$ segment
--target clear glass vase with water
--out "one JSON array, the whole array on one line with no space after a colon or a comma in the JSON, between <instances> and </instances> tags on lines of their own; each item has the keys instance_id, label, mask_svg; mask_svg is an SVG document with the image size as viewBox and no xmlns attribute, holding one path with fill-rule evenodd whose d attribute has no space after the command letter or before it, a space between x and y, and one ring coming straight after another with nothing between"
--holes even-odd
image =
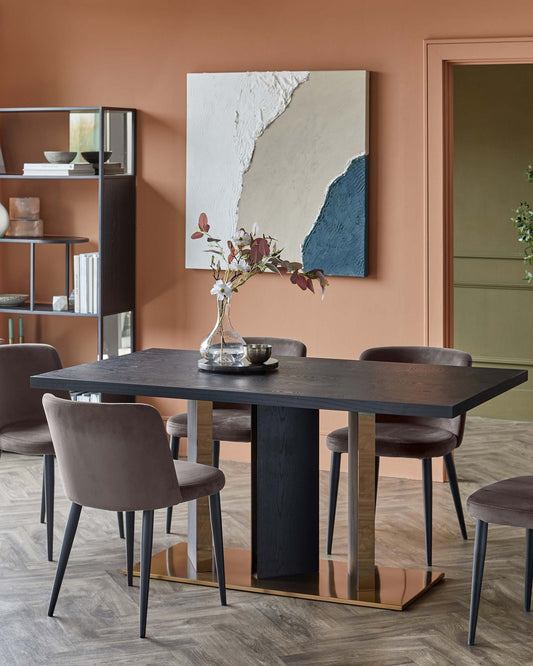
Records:
<instances>
[{"instance_id":1,"label":"clear glass vase with water","mask_svg":"<svg viewBox=\"0 0 533 666\"><path fill-rule=\"evenodd\" d=\"M225 298L221 300L217 300L217 321L212 331L202 342L200 348L200 352L202 357L207 360L220 365L239 365L245 357L246 345L245 340L234 330L230 317L230 304L229 299Z\"/></svg>"}]
</instances>

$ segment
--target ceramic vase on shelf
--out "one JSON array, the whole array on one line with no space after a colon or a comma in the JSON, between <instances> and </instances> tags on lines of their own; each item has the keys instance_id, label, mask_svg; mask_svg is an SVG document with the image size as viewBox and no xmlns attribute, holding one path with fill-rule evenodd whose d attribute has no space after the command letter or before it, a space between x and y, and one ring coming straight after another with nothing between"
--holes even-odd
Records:
<instances>
[{"instance_id":1,"label":"ceramic vase on shelf","mask_svg":"<svg viewBox=\"0 0 533 666\"><path fill-rule=\"evenodd\" d=\"M8 212L0 202L0 238L4 237L9 226L9 216Z\"/></svg>"},{"instance_id":2,"label":"ceramic vase on shelf","mask_svg":"<svg viewBox=\"0 0 533 666\"><path fill-rule=\"evenodd\" d=\"M221 300L217 300L217 321L212 331L203 341L200 347L201 356L205 359L220 365L239 365L244 358L246 349L246 344L243 338L236 332L231 323L230 316L230 304L229 299L225 298Z\"/></svg>"}]
</instances>

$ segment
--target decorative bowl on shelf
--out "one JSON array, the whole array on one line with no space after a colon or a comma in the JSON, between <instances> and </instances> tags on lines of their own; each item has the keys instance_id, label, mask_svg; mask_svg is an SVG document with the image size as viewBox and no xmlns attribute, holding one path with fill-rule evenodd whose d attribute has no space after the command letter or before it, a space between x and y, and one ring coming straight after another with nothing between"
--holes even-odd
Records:
<instances>
[{"instance_id":1,"label":"decorative bowl on shelf","mask_svg":"<svg viewBox=\"0 0 533 666\"><path fill-rule=\"evenodd\" d=\"M99 155L100 155L99 151L84 151L80 153L84 159L88 162L94 166L98 166L99 162ZM103 151L103 159L105 163L111 157L112 151Z\"/></svg>"},{"instance_id":2,"label":"decorative bowl on shelf","mask_svg":"<svg viewBox=\"0 0 533 666\"><path fill-rule=\"evenodd\" d=\"M0 294L0 307L12 307L17 306L22 304L29 298L29 294Z\"/></svg>"},{"instance_id":3,"label":"decorative bowl on shelf","mask_svg":"<svg viewBox=\"0 0 533 666\"><path fill-rule=\"evenodd\" d=\"M76 156L78 152L64 151L44 151L44 154L48 162L53 163L66 164L72 162Z\"/></svg>"}]
</instances>

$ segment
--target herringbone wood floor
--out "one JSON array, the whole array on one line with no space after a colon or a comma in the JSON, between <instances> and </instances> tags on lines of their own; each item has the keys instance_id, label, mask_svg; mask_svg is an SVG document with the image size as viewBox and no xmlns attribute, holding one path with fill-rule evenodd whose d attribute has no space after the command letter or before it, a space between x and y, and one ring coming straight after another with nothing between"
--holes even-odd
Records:
<instances>
[{"instance_id":1,"label":"herringbone wood floor","mask_svg":"<svg viewBox=\"0 0 533 666\"><path fill-rule=\"evenodd\" d=\"M152 580L146 641L138 638L138 578L129 589L121 572L124 565L123 542L118 538L115 514L84 509L54 619L45 616L56 564L45 561L45 528L38 521L42 461L4 453L0 461L0 665L85 664L208 664L221 665L284 664L370 664L388 665L533 664L533 616L523 612L524 531L491 525L477 637L478 645L470 649L466 645L474 522L467 516L470 540L462 542L448 488L445 484L434 484L434 569L446 571L446 580L403 613L229 591L227 608L219 607L218 590ZM463 499L480 486L508 476L533 473L533 424L470 418L464 443L455 457ZM386 478L381 479L377 513L377 561L381 564L423 567L424 559L421 482ZM222 497L225 540L228 547L249 545L249 468L242 463L226 463L227 485ZM175 511L174 536L164 535L164 511L157 512L153 551L186 538L186 511L183 506ZM341 478L334 558L344 558L346 550L346 477ZM56 489L55 554L59 549L68 509L60 483ZM325 552L328 474L321 473L322 513L321 550Z\"/></svg>"}]
</instances>

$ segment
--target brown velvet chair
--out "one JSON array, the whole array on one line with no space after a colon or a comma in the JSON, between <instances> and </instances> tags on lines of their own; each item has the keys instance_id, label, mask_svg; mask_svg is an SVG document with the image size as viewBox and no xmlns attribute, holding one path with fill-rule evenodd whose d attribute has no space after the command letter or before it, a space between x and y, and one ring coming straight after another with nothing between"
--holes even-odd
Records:
<instances>
[{"instance_id":1,"label":"brown velvet chair","mask_svg":"<svg viewBox=\"0 0 533 666\"><path fill-rule=\"evenodd\" d=\"M251 442L251 405L220 403L214 403L213 414L213 428L212 461L215 467L219 467L220 449L220 441L241 442ZM307 350L305 344L297 340L292 339L269 337L245 337L246 344L272 344L272 357L285 356L293 356L302 357L306 356ZM170 417L167 422L167 431L171 438L170 445L173 458L177 460L179 453L179 439L187 437L187 413L180 413ZM168 507L167 513L166 532L171 533L172 507Z\"/></svg>"},{"instance_id":2,"label":"brown velvet chair","mask_svg":"<svg viewBox=\"0 0 533 666\"><path fill-rule=\"evenodd\" d=\"M64 400L46 393L42 400L50 430L66 495L72 503L59 560L48 612L49 617L53 615L80 516L82 506L112 511L126 511L126 538L128 585L132 585L134 511L143 511L140 596L140 637L145 637L152 545L154 510L208 496L221 604L226 605L224 562L219 493L225 482L224 474L214 467L187 462L173 462L163 422L156 408L142 404L127 404L83 403Z\"/></svg>"},{"instance_id":3,"label":"brown velvet chair","mask_svg":"<svg viewBox=\"0 0 533 666\"><path fill-rule=\"evenodd\" d=\"M380 456L421 459L422 467L425 521L426 559L428 567L432 565L432 458L443 456L455 507L463 539L467 539L466 529L453 457L453 451L462 443L465 421L465 415L450 419L384 415L378 414L376 418L376 449L375 468L376 498L377 494ZM372 347L361 354L360 360L439 365L471 366L472 360L468 353L455 349L415 346ZM327 554L331 554L336 507L338 489L341 454L348 452L348 427L331 431L327 437L327 446L331 451L330 490L327 547Z\"/></svg>"},{"instance_id":4,"label":"brown velvet chair","mask_svg":"<svg viewBox=\"0 0 533 666\"><path fill-rule=\"evenodd\" d=\"M484 487L473 493L467 500L467 510L476 520L476 530L473 565L468 644L474 645L487 542L488 523L524 528L526 532L526 556L524 605L526 613L530 611L533 573L533 476L523 476L500 481Z\"/></svg>"},{"instance_id":5,"label":"brown velvet chair","mask_svg":"<svg viewBox=\"0 0 533 666\"><path fill-rule=\"evenodd\" d=\"M43 455L43 499L41 507L41 522L44 522L44 508L46 512L47 534L47 553L49 562L53 559L54 486L54 450L42 405L43 391L30 388L30 376L62 368L61 361L57 352L53 347L45 344L14 344L0 346L0 450L28 455ZM68 396L63 392L58 392L57 395Z\"/></svg>"}]
</instances>

